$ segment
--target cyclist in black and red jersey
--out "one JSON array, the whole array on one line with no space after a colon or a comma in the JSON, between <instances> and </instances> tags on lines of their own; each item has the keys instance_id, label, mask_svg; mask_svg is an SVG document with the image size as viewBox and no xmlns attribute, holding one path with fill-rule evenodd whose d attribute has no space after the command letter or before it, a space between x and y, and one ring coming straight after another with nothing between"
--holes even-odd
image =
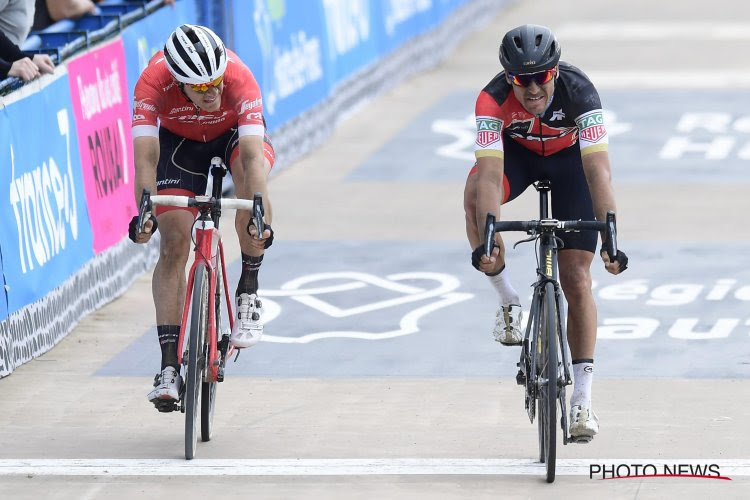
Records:
<instances>
[{"instance_id":1,"label":"cyclist in black and red jersey","mask_svg":"<svg viewBox=\"0 0 750 500\"><path fill-rule=\"evenodd\" d=\"M476 161L467 178L464 196L467 235L472 248L472 265L487 275L499 295L499 306L493 333L495 340L505 345L518 345L522 343L520 297L509 281L505 267L504 248L500 233L496 234L496 247L489 258L484 255L483 233L486 214L491 211L500 220L500 206L518 196L535 181L545 179L551 180L552 214L558 220L606 220L606 211L615 209L608 152L608 140L599 95L588 77L577 68L560 60L561 48L549 28L536 25L523 25L507 32L500 45L499 58L504 70L494 77L478 96L475 109L477 128L475 151ZM575 442L588 442L598 431L598 420L591 406L591 388L597 321L590 269L597 244L595 232L564 233L559 259L560 281L568 303L567 329L572 356L575 385L571 399L570 434ZM627 256L620 250L612 263L603 249L600 254L608 273L618 274L627 268Z\"/></svg>"},{"instance_id":2,"label":"cyclist in black and red jersey","mask_svg":"<svg viewBox=\"0 0 750 500\"><path fill-rule=\"evenodd\" d=\"M265 250L273 240L270 202L268 198L267 179L274 162L274 152L266 134L260 90L253 75L236 54L226 49L220 38L207 27L183 24L171 34L163 50L154 56L140 77L135 87L133 121L134 154L136 174L135 191L138 203L143 188L149 188L152 193L193 196L205 194L211 158L218 156L229 166L238 198L252 199L255 192L262 192L265 211L264 229L251 225L248 211L237 211L235 222L242 254L242 270L236 292L238 316L229 339L238 348L250 347L259 341L262 334L261 303L257 296L259 271ZM159 407L159 401L178 400L180 384L177 348L186 283L185 267L190 251L191 231L197 212L195 208L157 207L156 216L144 225L144 232L136 234L136 217L130 222L129 237L137 243L146 243L158 226L161 234L160 255L154 272L152 287L156 310L157 330L162 352L161 370L147 398Z\"/></svg>"}]
</instances>

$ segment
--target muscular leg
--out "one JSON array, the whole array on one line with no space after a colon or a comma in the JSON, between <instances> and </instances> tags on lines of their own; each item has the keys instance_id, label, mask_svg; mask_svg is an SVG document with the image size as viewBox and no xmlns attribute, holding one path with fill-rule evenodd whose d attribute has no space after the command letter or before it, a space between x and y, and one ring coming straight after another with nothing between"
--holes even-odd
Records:
<instances>
[{"instance_id":1,"label":"muscular leg","mask_svg":"<svg viewBox=\"0 0 750 500\"><path fill-rule=\"evenodd\" d=\"M567 332L572 359L593 359L596 341L597 313L596 307L591 289L592 283L590 268L593 258L593 253L583 250L572 249L559 251L559 260L560 280L568 305Z\"/></svg>"},{"instance_id":2,"label":"muscular leg","mask_svg":"<svg viewBox=\"0 0 750 500\"><path fill-rule=\"evenodd\" d=\"M159 258L153 274L152 290L156 311L157 325L181 325L182 313L186 285L185 278L185 267L190 250L191 230L194 219L193 214L185 210L171 210L158 216L159 230L161 237Z\"/></svg>"}]
</instances>

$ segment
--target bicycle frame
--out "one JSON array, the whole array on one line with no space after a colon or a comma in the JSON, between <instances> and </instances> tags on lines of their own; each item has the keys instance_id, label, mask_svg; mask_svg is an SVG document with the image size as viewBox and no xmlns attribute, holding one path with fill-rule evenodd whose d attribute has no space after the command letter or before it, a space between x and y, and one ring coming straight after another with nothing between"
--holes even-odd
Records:
<instances>
[{"instance_id":1,"label":"bicycle frame","mask_svg":"<svg viewBox=\"0 0 750 500\"><path fill-rule=\"evenodd\" d=\"M533 296L531 306L529 310L533 313L540 306L540 302L545 293L544 288L548 283L553 285L557 312L558 333L562 356L561 361L563 368L563 380L557 382L562 387L572 384L570 364L567 346L566 320L564 322L564 301L562 297L559 281L557 237L551 232L546 232L539 235L537 279L533 287ZM548 182L540 181L537 186L540 196L540 220L549 219L549 198L550 186ZM527 346L527 340L531 338L531 331L538 331L538 325L528 321L524 345ZM532 353L533 357L538 353L538 349ZM533 319L538 320L535 314Z\"/></svg>"},{"instance_id":2,"label":"bicycle frame","mask_svg":"<svg viewBox=\"0 0 750 500\"><path fill-rule=\"evenodd\" d=\"M219 372L222 364L218 359L219 346L217 340L221 332L216 331L217 319L216 315L220 313L215 279L217 270L221 270L224 292L224 297L227 309L230 332L234 325L234 317L232 303L230 299L223 246L218 226L221 212L218 208L209 215L209 211L201 210L195 226L195 239L194 258L189 272L178 343L178 363L182 365L186 330L189 322L188 318L195 279L196 270L200 265L204 265L208 271L209 287L209 307L208 356L206 362L208 378L207 382L215 382L223 379ZM223 177L226 173L223 167L212 167L211 172L214 180L212 194L215 199L221 199ZM224 359L230 358L236 349L230 344L227 349Z\"/></svg>"},{"instance_id":3,"label":"bicycle frame","mask_svg":"<svg viewBox=\"0 0 750 500\"><path fill-rule=\"evenodd\" d=\"M199 221L202 227L195 227L195 239L194 260L189 272L188 280L178 343L178 362L182 364L183 358L185 334L188 323L188 318L196 271L199 265L203 264L208 271L209 285L209 348L207 362L210 383L219 380L219 363L216 363L219 346L217 341L218 335L216 329L217 299L215 275L219 266L221 267L222 276L226 277L226 268L223 247L219 230L215 226L212 220L206 220L202 217ZM234 316L226 278L224 278L223 283L225 301L229 318L230 330L233 326ZM234 351L234 347L230 345L226 357L230 358Z\"/></svg>"}]
</instances>

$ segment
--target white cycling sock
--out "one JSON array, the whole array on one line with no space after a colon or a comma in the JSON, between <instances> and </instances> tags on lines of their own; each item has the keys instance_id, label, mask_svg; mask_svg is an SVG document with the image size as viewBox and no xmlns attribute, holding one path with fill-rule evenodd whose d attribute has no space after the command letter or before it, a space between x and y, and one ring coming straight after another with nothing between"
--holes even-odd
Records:
<instances>
[{"instance_id":1,"label":"white cycling sock","mask_svg":"<svg viewBox=\"0 0 750 500\"><path fill-rule=\"evenodd\" d=\"M487 276L499 295L501 304L504 306L513 305L520 305L520 299L518 294L509 281L507 267L502 272L494 276Z\"/></svg>"},{"instance_id":2,"label":"white cycling sock","mask_svg":"<svg viewBox=\"0 0 750 500\"><path fill-rule=\"evenodd\" d=\"M579 405L587 408L591 408L591 388L593 376L593 359L582 359L578 360L573 360L574 384L574 388L570 404L571 406Z\"/></svg>"}]
</instances>

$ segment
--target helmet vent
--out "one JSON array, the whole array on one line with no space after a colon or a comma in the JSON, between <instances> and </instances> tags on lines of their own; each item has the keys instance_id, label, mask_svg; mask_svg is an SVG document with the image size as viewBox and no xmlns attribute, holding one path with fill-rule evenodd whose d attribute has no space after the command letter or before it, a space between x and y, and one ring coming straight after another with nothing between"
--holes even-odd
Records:
<instances>
[{"instance_id":1,"label":"helmet vent","mask_svg":"<svg viewBox=\"0 0 750 500\"><path fill-rule=\"evenodd\" d=\"M541 45L542 40L543 36L541 34L537 34L535 38L535 46L538 47Z\"/></svg>"},{"instance_id":2,"label":"helmet vent","mask_svg":"<svg viewBox=\"0 0 750 500\"><path fill-rule=\"evenodd\" d=\"M522 49L522 42L520 37L517 36L513 38L514 43L518 49Z\"/></svg>"}]
</instances>

